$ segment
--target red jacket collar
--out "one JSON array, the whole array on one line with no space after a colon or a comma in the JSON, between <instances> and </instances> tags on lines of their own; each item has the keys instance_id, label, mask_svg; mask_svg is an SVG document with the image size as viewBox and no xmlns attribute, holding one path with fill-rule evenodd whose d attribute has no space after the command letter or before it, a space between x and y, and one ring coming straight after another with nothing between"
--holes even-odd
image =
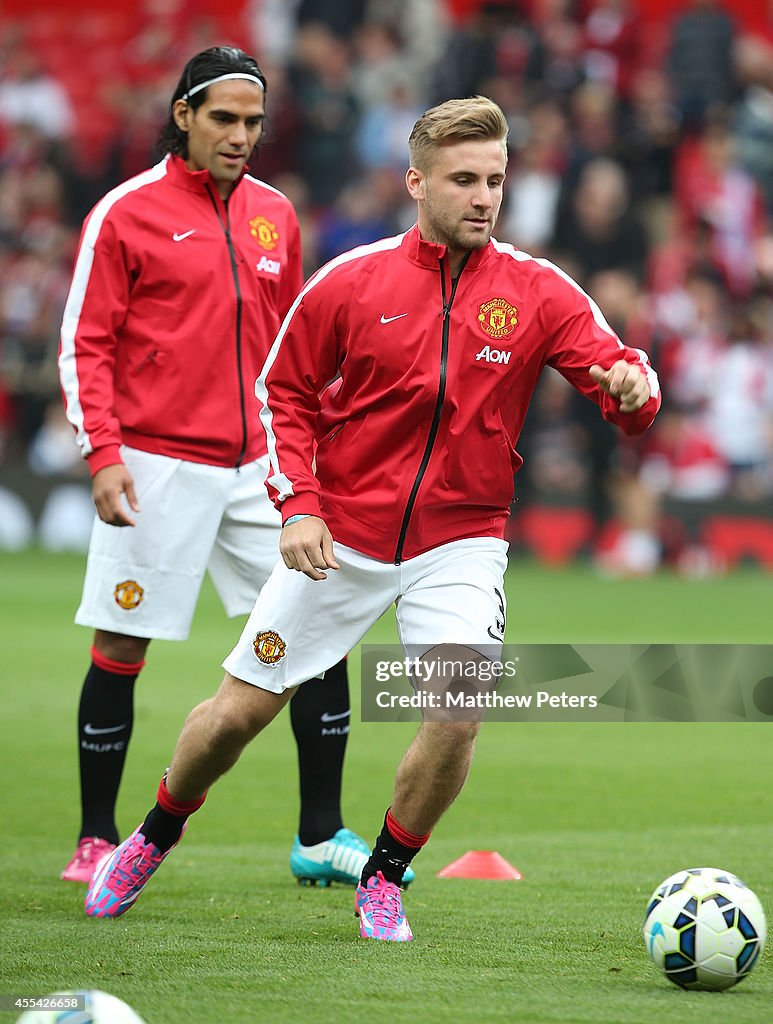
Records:
<instances>
[{"instance_id":1,"label":"red jacket collar","mask_svg":"<svg viewBox=\"0 0 773 1024\"><path fill-rule=\"evenodd\" d=\"M433 269L438 269L438 263L446 255L447 246L436 243L430 242L422 238L419 232L418 225L414 225L405 235L402 242L402 248L405 254L411 261ZM490 241L481 249L472 251L466 264L465 271L475 269L487 261L494 248Z\"/></svg>"},{"instance_id":2,"label":"red jacket collar","mask_svg":"<svg viewBox=\"0 0 773 1024\"><path fill-rule=\"evenodd\" d=\"M190 171L181 157L170 153L165 159L167 163L167 176L172 184L190 191L200 193L210 190L217 194L217 184L208 170ZM246 166L231 192L231 196L247 172Z\"/></svg>"}]
</instances>

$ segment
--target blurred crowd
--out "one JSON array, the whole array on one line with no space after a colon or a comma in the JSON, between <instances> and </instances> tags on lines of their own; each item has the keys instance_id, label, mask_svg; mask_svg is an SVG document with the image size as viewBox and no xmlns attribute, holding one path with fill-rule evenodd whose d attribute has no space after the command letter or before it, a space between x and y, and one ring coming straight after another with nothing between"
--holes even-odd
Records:
<instances>
[{"instance_id":1,"label":"blurred crowd","mask_svg":"<svg viewBox=\"0 0 773 1024\"><path fill-rule=\"evenodd\" d=\"M146 0L128 15L98 11L68 27L55 18L5 20L0 41L0 468L25 463L34 474L85 474L60 407L56 369L58 331L81 219L103 192L154 161L153 146L182 65L192 53L215 42L236 42L257 55L268 79L268 125L253 172L290 195L300 216L307 272L347 248L407 229L415 217L403 185L409 129L426 108L449 97L484 93L502 105L510 125L510 160L505 203L495 235L532 254L552 259L588 291L624 341L648 351L662 381L665 405L653 429L638 442L620 441L553 371L545 373L519 447L526 460L515 490L521 503L582 505L591 511L601 561L610 571L647 572L679 553L682 542L663 526L668 502L697 503L731 499L764 509L773 497L773 1L759 0L753 17L739 18L731 0L682 0L654 19L645 0L248 0L236 16L206 1Z\"/></svg>"}]
</instances>

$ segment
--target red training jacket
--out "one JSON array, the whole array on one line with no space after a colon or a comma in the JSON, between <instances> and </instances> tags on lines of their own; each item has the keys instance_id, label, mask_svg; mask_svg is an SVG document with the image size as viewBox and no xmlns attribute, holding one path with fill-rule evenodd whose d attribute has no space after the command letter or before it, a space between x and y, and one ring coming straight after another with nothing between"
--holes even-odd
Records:
<instances>
[{"instance_id":1,"label":"red training jacket","mask_svg":"<svg viewBox=\"0 0 773 1024\"><path fill-rule=\"evenodd\" d=\"M422 240L416 226L404 235L362 246L331 261L309 280L283 323L256 386L272 464L267 489L285 519L299 513L321 515L336 540L380 560L397 562L456 539L485 536L502 538L513 494L513 475L523 462L514 448L542 367L553 366L576 388L599 405L602 415L632 435L647 429L660 405L659 384L644 352L624 346L606 322L597 305L559 268L492 239L483 249L472 252L455 282L450 279L445 247ZM587 372L594 362L607 369L620 358L643 366L653 395L637 413L621 414L618 401L600 390ZM341 386L328 392L321 411L318 392L340 372Z\"/></svg>"},{"instance_id":2,"label":"red training jacket","mask_svg":"<svg viewBox=\"0 0 773 1024\"><path fill-rule=\"evenodd\" d=\"M62 326L59 361L61 384L68 416L92 473L120 461L120 443L146 451L217 466L236 466L266 452L252 393L254 381L283 319L302 284L300 232L293 206L283 194L245 173L224 204L208 171L189 172L181 158L172 156L112 190L94 207L84 224Z\"/></svg>"}]
</instances>

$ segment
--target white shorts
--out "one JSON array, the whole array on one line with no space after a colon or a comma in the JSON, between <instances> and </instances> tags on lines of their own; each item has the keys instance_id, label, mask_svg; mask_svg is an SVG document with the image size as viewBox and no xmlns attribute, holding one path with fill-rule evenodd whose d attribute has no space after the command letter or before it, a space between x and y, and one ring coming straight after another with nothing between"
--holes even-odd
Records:
<instances>
[{"instance_id":1,"label":"white shorts","mask_svg":"<svg viewBox=\"0 0 773 1024\"><path fill-rule=\"evenodd\" d=\"M262 590L239 641L222 665L231 675L276 694L322 674L350 651L391 604L395 604L400 643L415 657L442 643L460 644L489 654L501 645L504 634L504 575L507 564L507 542L494 538L474 538L449 543L398 564L380 562L341 544L334 544L339 570L327 570L327 580L315 581L279 562Z\"/></svg>"},{"instance_id":2,"label":"white shorts","mask_svg":"<svg viewBox=\"0 0 773 1024\"><path fill-rule=\"evenodd\" d=\"M139 506L135 527L113 527L96 518L90 544L82 599L74 621L78 624L130 636L183 641L188 635L203 578L208 570L228 616L247 614L279 558L278 546L281 517L268 498L264 483L269 468L267 455L237 470L189 462L124 447L121 455L133 477Z\"/></svg>"}]
</instances>

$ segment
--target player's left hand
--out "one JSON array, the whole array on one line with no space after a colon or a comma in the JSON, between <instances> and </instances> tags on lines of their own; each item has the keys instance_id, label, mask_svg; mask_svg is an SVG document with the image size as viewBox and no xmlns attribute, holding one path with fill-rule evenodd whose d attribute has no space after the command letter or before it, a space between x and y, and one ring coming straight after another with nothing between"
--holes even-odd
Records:
<instances>
[{"instance_id":1,"label":"player's left hand","mask_svg":"<svg viewBox=\"0 0 773 1024\"><path fill-rule=\"evenodd\" d=\"M618 359L607 371L597 364L590 366L589 374L602 390L611 396L620 399L620 412L631 413L643 407L652 395L646 375L639 365Z\"/></svg>"}]
</instances>

